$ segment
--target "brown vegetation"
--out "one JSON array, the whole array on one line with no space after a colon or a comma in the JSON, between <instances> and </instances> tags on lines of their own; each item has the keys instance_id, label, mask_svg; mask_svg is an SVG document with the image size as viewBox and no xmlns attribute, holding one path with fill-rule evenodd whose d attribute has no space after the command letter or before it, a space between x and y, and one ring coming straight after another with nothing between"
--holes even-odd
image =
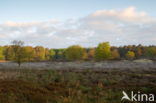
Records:
<instances>
[{"instance_id":1,"label":"brown vegetation","mask_svg":"<svg viewBox=\"0 0 156 103\"><path fill-rule=\"evenodd\" d=\"M64 69L66 70L34 70L22 69L24 70L15 69L9 70L5 69L1 69L0 72L0 103L117 103L121 102L122 92L123 90L128 92L132 91L132 90L137 92L138 90L144 93L152 93L156 94L156 78L155 74L156 72L155 70L141 71L128 71L130 72L125 71L111 70L112 71L103 70L99 71L95 70L82 70L84 71L75 70L69 69L71 70ZM128 103L128 101L125 101L125 103Z\"/></svg>"}]
</instances>

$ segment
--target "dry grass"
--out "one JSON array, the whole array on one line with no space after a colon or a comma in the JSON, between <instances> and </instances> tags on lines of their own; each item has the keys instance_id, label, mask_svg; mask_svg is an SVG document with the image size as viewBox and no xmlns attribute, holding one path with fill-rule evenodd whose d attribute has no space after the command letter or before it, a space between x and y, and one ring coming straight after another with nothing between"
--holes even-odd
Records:
<instances>
[{"instance_id":1,"label":"dry grass","mask_svg":"<svg viewBox=\"0 0 156 103\"><path fill-rule=\"evenodd\" d=\"M22 69L24 70L14 69L9 70L7 69L1 69L0 72L0 103L120 103L121 101L122 94L122 90L124 90L128 92L133 90L134 91L140 91L144 93L155 93L156 95L156 72L155 70L141 71L133 72L135 71L124 71L110 70L112 71L103 70L99 71L95 70L94 71L89 69L85 70L71 70L73 69L67 70L36 70ZM125 103L129 103L126 100Z\"/></svg>"},{"instance_id":2,"label":"dry grass","mask_svg":"<svg viewBox=\"0 0 156 103\"><path fill-rule=\"evenodd\" d=\"M0 60L0 63L8 62L4 60Z\"/></svg>"}]
</instances>

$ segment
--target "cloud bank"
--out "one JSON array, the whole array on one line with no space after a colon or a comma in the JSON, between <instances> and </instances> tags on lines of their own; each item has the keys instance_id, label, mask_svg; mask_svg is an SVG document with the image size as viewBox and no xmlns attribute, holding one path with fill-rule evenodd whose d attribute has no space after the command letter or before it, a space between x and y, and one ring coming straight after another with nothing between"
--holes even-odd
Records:
<instances>
[{"instance_id":1,"label":"cloud bank","mask_svg":"<svg viewBox=\"0 0 156 103\"><path fill-rule=\"evenodd\" d=\"M51 48L62 48L67 47L70 45L79 44L86 47L96 46L99 42L108 41L113 45L117 46L121 45L136 44L151 45L156 44L156 19L149 16L147 13L143 12L138 12L135 7L131 7L121 10L100 10L83 17L76 20L71 19L61 22L62 21L53 20L38 22L29 22L23 23L11 22L7 22L0 24L0 45L4 45L8 44L13 40L20 40L24 41L27 45L34 45L32 46L40 45Z\"/></svg>"}]
</instances>

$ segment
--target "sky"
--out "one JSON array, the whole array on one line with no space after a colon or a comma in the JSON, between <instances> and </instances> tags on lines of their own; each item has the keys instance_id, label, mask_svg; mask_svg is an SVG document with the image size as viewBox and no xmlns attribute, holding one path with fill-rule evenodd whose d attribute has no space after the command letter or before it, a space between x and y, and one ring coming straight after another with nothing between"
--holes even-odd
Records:
<instances>
[{"instance_id":1,"label":"sky","mask_svg":"<svg viewBox=\"0 0 156 103\"><path fill-rule=\"evenodd\" d=\"M156 7L156 0L0 0L0 45L8 45L14 40L21 40L25 42L25 45L30 45L34 46L38 45L47 47L52 48L65 48L69 46L78 44L84 47L94 47L98 45L98 43L102 42L109 41L111 45L117 46L138 44L147 45L156 45L156 11L155 13Z\"/></svg>"}]
</instances>

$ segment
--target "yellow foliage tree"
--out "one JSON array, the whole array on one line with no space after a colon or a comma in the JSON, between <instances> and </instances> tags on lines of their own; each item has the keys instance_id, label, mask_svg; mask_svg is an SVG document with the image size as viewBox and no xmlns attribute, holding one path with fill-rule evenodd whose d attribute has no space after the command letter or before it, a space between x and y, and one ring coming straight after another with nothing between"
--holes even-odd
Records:
<instances>
[{"instance_id":1,"label":"yellow foliage tree","mask_svg":"<svg viewBox=\"0 0 156 103\"><path fill-rule=\"evenodd\" d=\"M68 60L80 60L88 58L87 57L85 49L78 45L74 45L69 47L65 50L65 58Z\"/></svg>"},{"instance_id":2,"label":"yellow foliage tree","mask_svg":"<svg viewBox=\"0 0 156 103\"><path fill-rule=\"evenodd\" d=\"M93 48L91 48L88 53L88 59L93 59L95 54L95 49Z\"/></svg>"},{"instance_id":3,"label":"yellow foliage tree","mask_svg":"<svg viewBox=\"0 0 156 103\"><path fill-rule=\"evenodd\" d=\"M111 57L111 53L110 46L109 42L102 42L104 43L100 43L96 49L95 52L95 59L98 60L104 60L112 58Z\"/></svg>"},{"instance_id":4,"label":"yellow foliage tree","mask_svg":"<svg viewBox=\"0 0 156 103\"><path fill-rule=\"evenodd\" d=\"M41 60L45 60L45 48L41 46L37 46L34 48L35 52L35 60L40 61Z\"/></svg>"},{"instance_id":5,"label":"yellow foliage tree","mask_svg":"<svg viewBox=\"0 0 156 103\"><path fill-rule=\"evenodd\" d=\"M29 46L25 46L24 48L25 52L25 57L26 55L25 61L33 61L34 59L35 53L35 49L34 51L33 47Z\"/></svg>"},{"instance_id":6,"label":"yellow foliage tree","mask_svg":"<svg viewBox=\"0 0 156 103\"><path fill-rule=\"evenodd\" d=\"M135 57L135 53L132 51L128 51L126 54L126 58L129 59L134 59Z\"/></svg>"},{"instance_id":7,"label":"yellow foliage tree","mask_svg":"<svg viewBox=\"0 0 156 103\"><path fill-rule=\"evenodd\" d=\"M112 53L111 51L112 59L119 59L120 58L120 54L119 54L118 50L114 49L116 50L113 50Z\"/></svg>"}]
</instances>

